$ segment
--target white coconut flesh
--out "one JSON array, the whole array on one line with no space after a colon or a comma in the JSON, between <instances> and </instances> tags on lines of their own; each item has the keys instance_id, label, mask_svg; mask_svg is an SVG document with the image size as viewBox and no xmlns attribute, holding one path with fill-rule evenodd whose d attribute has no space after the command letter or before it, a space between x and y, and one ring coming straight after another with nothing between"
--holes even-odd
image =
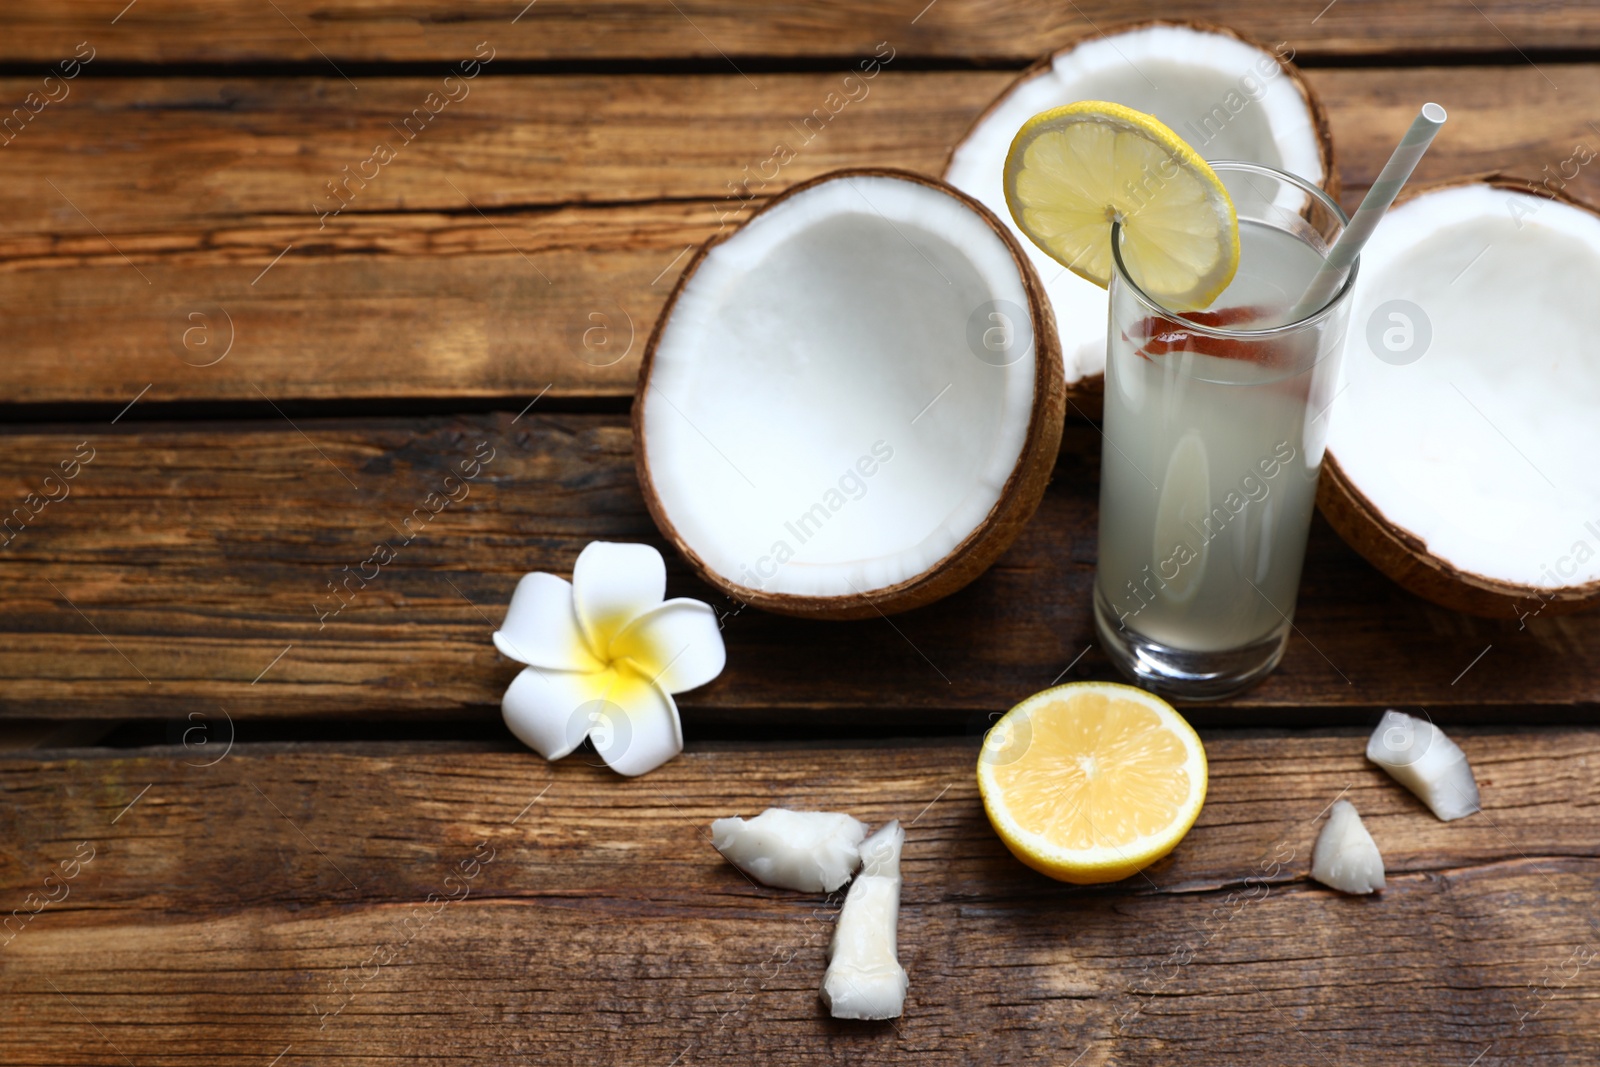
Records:
<instances>
[{"instance_id":1,"label":"white coconut flesh","mask_svg":"<svg viewBox=\"0 0 1600 1067\"><path fill-rule=\"evenodd\" d=\"M898 960L897 927L901 887L900 860L905 834L896 820L879 829L861 844L862 871L849 888L829 950L829 963L820 992L822 1000L835 1018L879 1020L902 1016L909 977Z\"/></svg>"},{"instance_id":2,"label":"white coconut flesh","mask_svg":"<svg viewBox=\"0 0 1600 1067\"><path fill-rule=\"evenodd\" d=\"M1600 383L1600 348L1594 324L1595 291L1600 282L1600 218L1559 201L1479 183L1427 192L1390 211L1362 254L1338 396L1331 410L1328 449L1347 478L1389 525L1418 538L1430 555L1467 574L1545 591L1600 581Z\"/></svg>"},{"instance_id":3,"label":"white coconut flesh","mask_svg":"<svg viewBox=\"0 0 1600 1067\"><path fill-rule=\"evenodd\" d=\"M860 863L859 847L866 835L866 826L846 813L801 811L770 807L754 818L727 817L711 823L712 845L732 864L768 886L805 891L833 891L848 881Z\"/></svg>"},{"instance_id":4,"label":"white coconut flesh","mask_svg":"<svg viewBox=\"0 0 1600 1067\"><path fill-rule=\"evenodd\" d=\"M954 151L944 179L988 206L1011 226L1002 186L1004 161L1013 138L1025 122L1039 112L1085 99L1115 102L1156 116L1209 160L1248 160L1286 170L1321 186L1326 178L1313 111L1293 78L1283 72L1275 56L1231 36L1183 26L1148 26L1089 40L1054 57L1049 68L1018 84L989 112ZM1044 284L1057 321L1068 384L1104 372L1108 302L1106 291L1067 270L1017 231Z\"/></svg>"},{"instance_id":5,"label":"white coconut flesh","mask_svg":"<svg viewBox=\"0 0 1600 1067\"><path fill-rule=\"evenodd\" d=\"M1386 884L1383 860L1373 839L1362 822L1356 808L1347 800L1340 799L1333 804L1329 816L1314 846L1311 875L1318 882L1343 892L1353 894L1366 894L1384 889Z\"/></svg>"},{"instance_id":6,"label":"white coconut flesh","mask_svg":"<svg viewBox=\"0 0 1600 1067\"><path fill-rule=\"evenodd\" d=\"M1036 390L1028 298L1021 267L990 222L949 193L903 178L855 175L825 181L778 201L706 255L681 289L653 353L641 419L645 457L657 503L683 544L716 574L743 588L806 597L853 597L925 574L979 527L999 499L1025 448Z\"/></svg>"},{"instance_id":7,"label":"white coconut flesh","mask_svg":"<svg viewBox=\"0 0 1600 1067\"><path fill-rule=\"evenodd\" d=\"M1452 821L1481 811L1480 792L1470 765L1460 747L1432 722L1390 709L1385 714L1369 739L1366 755L1426 804L1440 820Z\"/></svg>"}]
</instances>

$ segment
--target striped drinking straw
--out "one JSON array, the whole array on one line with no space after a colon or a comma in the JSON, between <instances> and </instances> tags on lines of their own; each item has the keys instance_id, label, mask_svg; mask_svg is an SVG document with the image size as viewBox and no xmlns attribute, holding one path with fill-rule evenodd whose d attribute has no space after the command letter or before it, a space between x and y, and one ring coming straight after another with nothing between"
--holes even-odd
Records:
<instances>
[{"instance_id":1,"label":"striped drinking straw","mask_svg":"<svg viewBox=\"0 0 1600 1067\"><path fill-rule=\"evenodd\" d=\"M1322 308L1333 295L1370 236L1446 120L1446 111L1442 106L1431 102L1424 105L1352 217L1330 250L1323 264L1291 314L1289 321L1296 321Z\"/></svg>"}]
</instances>

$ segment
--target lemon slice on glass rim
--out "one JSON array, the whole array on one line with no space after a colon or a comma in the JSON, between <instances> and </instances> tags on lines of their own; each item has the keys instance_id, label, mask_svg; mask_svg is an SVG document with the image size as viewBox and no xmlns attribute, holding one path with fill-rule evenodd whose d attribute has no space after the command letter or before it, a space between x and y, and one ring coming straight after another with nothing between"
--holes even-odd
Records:
<instances>
[{"instance_id":1,"label":"lemon slice on glass rim","mask_svg":"<svg viewBox=\"0 0 1600 1067\"><path fill-rule=\"evenodd\" d=\"M1208 765L1202 743L1188 723L1164 700L1132 686L1100 682L1081 682L1057 686L1029 697L1003 716L986 735L977 768L978 785L990 822L1007 847L1025 864L1055 879L1080 884L1102 883L1128 877L1171 852L1195 823L1207 793Z\"/></svg>"},{"instance_id":2,"label":"lemon slice on glass rim","mask_svg":"<svg viewBox=\"0 0 1600 1067\"><path fill-rule=\"evenodd\" d=\"M1005 162L1004 194L1016 225L1046 253L1086 280L1108 288L1112 270L1111 230L1113 219L1121 221L1123 263L1144 292L1176 311L1204 308L1227 288L1237 270L1240 254L1237 215L1221 179L1197 152L1157 118L1122 105L1100 101L1081 101L1040 113L1025 123L1012 142Z\"/></svg>"}]
</instances>

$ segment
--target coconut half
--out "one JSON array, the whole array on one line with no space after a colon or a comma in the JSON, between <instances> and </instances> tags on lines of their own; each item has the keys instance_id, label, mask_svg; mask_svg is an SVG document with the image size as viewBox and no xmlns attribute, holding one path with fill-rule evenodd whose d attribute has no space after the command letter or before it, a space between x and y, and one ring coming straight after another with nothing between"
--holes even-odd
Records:
<instances>
[{"instance_id":1,"label":"coconut half","mask_svg":"<svg viewBox=\"0 0 1600 1067\"><path fill-rule=\"evenodd\" d=\"M1065 409L1061 365L1047 301L1019 243L988 210L944 183L905 172L854 169L825 175L785 191L730 235L709 241L681 276L646 349L633 411L639 481L655 523L704 579L734 599L783 614L856 619L924 605L969 583L1003 552L1038 506L1056 457Z\"/></svg>"},{"instance_id":2,"label":"coconut half","mask_svg":"<svg viewBox=\"0 0 1600 1067\"><path fill-rule=\"evenodd\" d=\"M1592 308L1600 275L1600 219L1593 210L1525 180L1495 177L1421 189L1389 212L1363 251L1318 498L1323 515L1350 545L1405 589L1445 607L1480 615L1519 618L1577 610L1600 597L1600 378Z\"/></svg>"},{"instance_id":3,"label":"coconut half","mask_svg":"<svg viewBox=\"0 0 1600 1067\"><path fill-rule=\"evenodd\" d=\"M947 181L981 201L1011 226L1003 191L1003 166L1009 148L1020 127L1038 112L1086 99L1119 103L1156 116L1209 160L1230 159L1263 163L1294 173L1324 188L1337 199L1339 188L1326 116L1315 94L1288 58L1293 49L1259 45L1230 30L1199 23L1151 21L1085 37L1030 67L977 119L953 150L943 175ZM1018 231L1018 236L1043 281L1057 322L1070 400L1087 415L1099 416L1106 354L1107 292L1053 260Z\"/></svg>"}]
</instances>

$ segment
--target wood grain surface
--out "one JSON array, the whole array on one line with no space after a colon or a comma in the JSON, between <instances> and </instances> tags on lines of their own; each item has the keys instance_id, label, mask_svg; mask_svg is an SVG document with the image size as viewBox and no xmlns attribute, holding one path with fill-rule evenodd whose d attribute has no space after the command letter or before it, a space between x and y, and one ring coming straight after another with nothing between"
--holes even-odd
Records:
<instances>
[{"instance_id":1,"label":"wood grain surface","mask_svg":"<svg viewBox=\"0 0 1600 1067\"><path fill-rule=\"evenodd\" d=\"M331 715L419 719L468 714L493 723L501 693L518 668L488 643L520 574L537 569L566 574L590 539L660 541L638 494L625 416L542 414L314 421L270 414L266 420L167 428L124 422L0 436L0 465L42 493L44 475L85 447L94 457L0 552L0 680L3 715L179 718L193 711L284 717ZM680 697L689 724L752 732L858 729L968 730L1057 678L1114 677L1094 642L1090 612L1098 486L1098 431L1073 423L1038 516L990 573L944 602L888 620L818 624L743 609L693 579L669 548L670 594L701 597L722 612L730 666L715 683ZM1363 721L1370 708L1423 706L1446 716L1591 716L1600 694L1600 617L1474 619L1425 604L1384 579L1318 522L1314 527L1295 627L1283 665L1262 685L1216 711L1196 710L1201 722L1248 714L1256 721ZM492 457L466 484L445 481L475 455ZM396 554L389 566L363 566L382 542ZM448 490L460 499L432 513L423 502Z\"/></svg>"},{"instance_id":2,"label":"wood grain surface","mask_svg":"<svg viewBox=\"0 0 1600 1067\"><path fill-rule=\"evenodd\" d=\"M1193 0L1177 5L1146 0L1093 0L1063 5L1044 0L873 0L770 4L754 0L679 0L661 5L598 0L556 3L521 0L463 0L425 5L378 0L276 0L265 5L239 0L80 0L69 7L23 6L9 12L0 56L10 61L51 62L81 39L91 40L109 62L177 63L306 62L337 69L339 62L452 61L482 41L490 41L500 55L527 60L691 59L734 69L751 62L858 55L887 39L914 56L951 61L1020 63L1086 33L1127 21L1156 17L1195 18L1227 23L1262 39L1290 40L1307 53L1338 55L1406 55L1442 51L1514 54L1514 50L1592 48L1600 43L1600 18L1586 5L1557 6L1503 1L1467 7L1434 0L1399 6L1367 0L1298 4Z\"/></svg>"},{"instance_id":3,"label":"wood grain surface","mask_svg":"<svg viewBox=\"0 0 1600 1067\"><path fill-rule=\"evenodd\" d=\"M1205 732L1212 786L1198 824L1176 853L1127 883L1086 889L1053 883L1016 863L988 828L973 782L978 736L1002 709L1057 679L1112 677L1090 631L1099 437L1073 419L1040 514L994 569L956 597L894 619L820 626L739 609L668 560L670 593L706 598L722 614L730 667L715 683L681 697L689 750L644 779L620 779L585 752L550 765L500 733L498 697L517 669L488 640L521 573L565 572L592 538L660 542L639 498L625 413L644 340L689 250L783 187L838 166L898 166L936 175L965 127L1027 63L1078 36L1148 16L1213 19L1293 50L1328 109L1348 202L1356 202L1422 99L1452 112L1418 180L1495 170L1542 178L1600 143L1600 7L1519 0L1313 3L994 0L631 3L613 0L79 0L0 12L0 510L0 830L0 1066L347 1063L1136 1065L1592 1064L1600 1019L1600 617L1469 619L1405 595L1316 522L1290 650L1268 682L1222 707L1185 709ZM710 849L709 820L774 805L833 809L908 825L900 953L912 981L904 1019L865 1025L828 1020L816 997L839 900L754 886ZM1485 811L1445 825L1362 757L1364 727L1391 705L1446 721L1475 764ZM1340 795L1356 802L1386 859L1390 886L1378 899L1345 899L1306 878L1319 818ZM1600 169L1581 166L1566 191L1600 201ZM782 142L795 157L765 184L748 181ZM382 542L395 556L372 577L352 581ZM843 80L869 56L883 63L871 82Z\"/></svg>"},{"instance_id":4,"label":"wood grain surface","mask_svg":"<svg viewBox=\"0 0 1600 1067\"><path fill-rule=\"evenodd\" d=\"M988 828L972 778L977 742L842 747L697 748L645 779L625 780L576 756L550 766L529 753L467 746L221 746L224 738L135 753L46 753L0 759L1 898L22 914L0 940L1 1063L20 1064L393 1062L402 1058L475 1063L974 1063L1391 1065L1399 1054L1441 1064L1585 1063L1599 1017L1593 900L1600 883L1600 734L1568 731L1460 734L1483 788L1483 813L1445 825L1362 757L1362 736L1207 736L1212 792L1197 825L1175 854L1125 883L1088 889L1057 884L1017 864ZM710 819L775 804L818 806L907 824L899 954L912 979L904 1017L891 1025L828 1020L816 998L838 900L758 887L720 859L706 840ZM1306 880L1320 815L1339 795L1354 801L1386 857L1390 886L1377 898L1345 898Z\"/></svg>"},{"instance_id":5,"label":"wood grain surface","mask_svg":"<svg viewBox=\"0 0 1600 1067\"><path fill-rule=\"evenodd\" d=\"M0 151L0 304L8 309L8 357L0 366L0 399L12 403L124 403L149 386L149 401L258 400L257 388L278 399L495 398L631 395L643 341L691 247L740 219L746 204L817 173L847 165L898 166L935 174L972 119L1012 79L1009 71L914 72L889 65L824 123L810 117L842 84L842 72L699 76L482 76L407 142L398 124L441 85L437 77L363 78L359 92L337 78L81 78ZM1329 109L1348 201L1355 203L1423 98L1447 102L1452 122L1419 168L1418 181L1494 169L1553 175L1581 142L1600 149L1585 103L1600 93L1600 64L1518 65L1491 69L1389 68L1307 72ZM781 141L796 155L767 186L751 179ZM1569 190L1600 201L1600 171L1580 168ZM0 99L25 95L31 80L0 80ZM395 149L389 164L371 162L378 143Z\"/></svg>"}]
</instances>

